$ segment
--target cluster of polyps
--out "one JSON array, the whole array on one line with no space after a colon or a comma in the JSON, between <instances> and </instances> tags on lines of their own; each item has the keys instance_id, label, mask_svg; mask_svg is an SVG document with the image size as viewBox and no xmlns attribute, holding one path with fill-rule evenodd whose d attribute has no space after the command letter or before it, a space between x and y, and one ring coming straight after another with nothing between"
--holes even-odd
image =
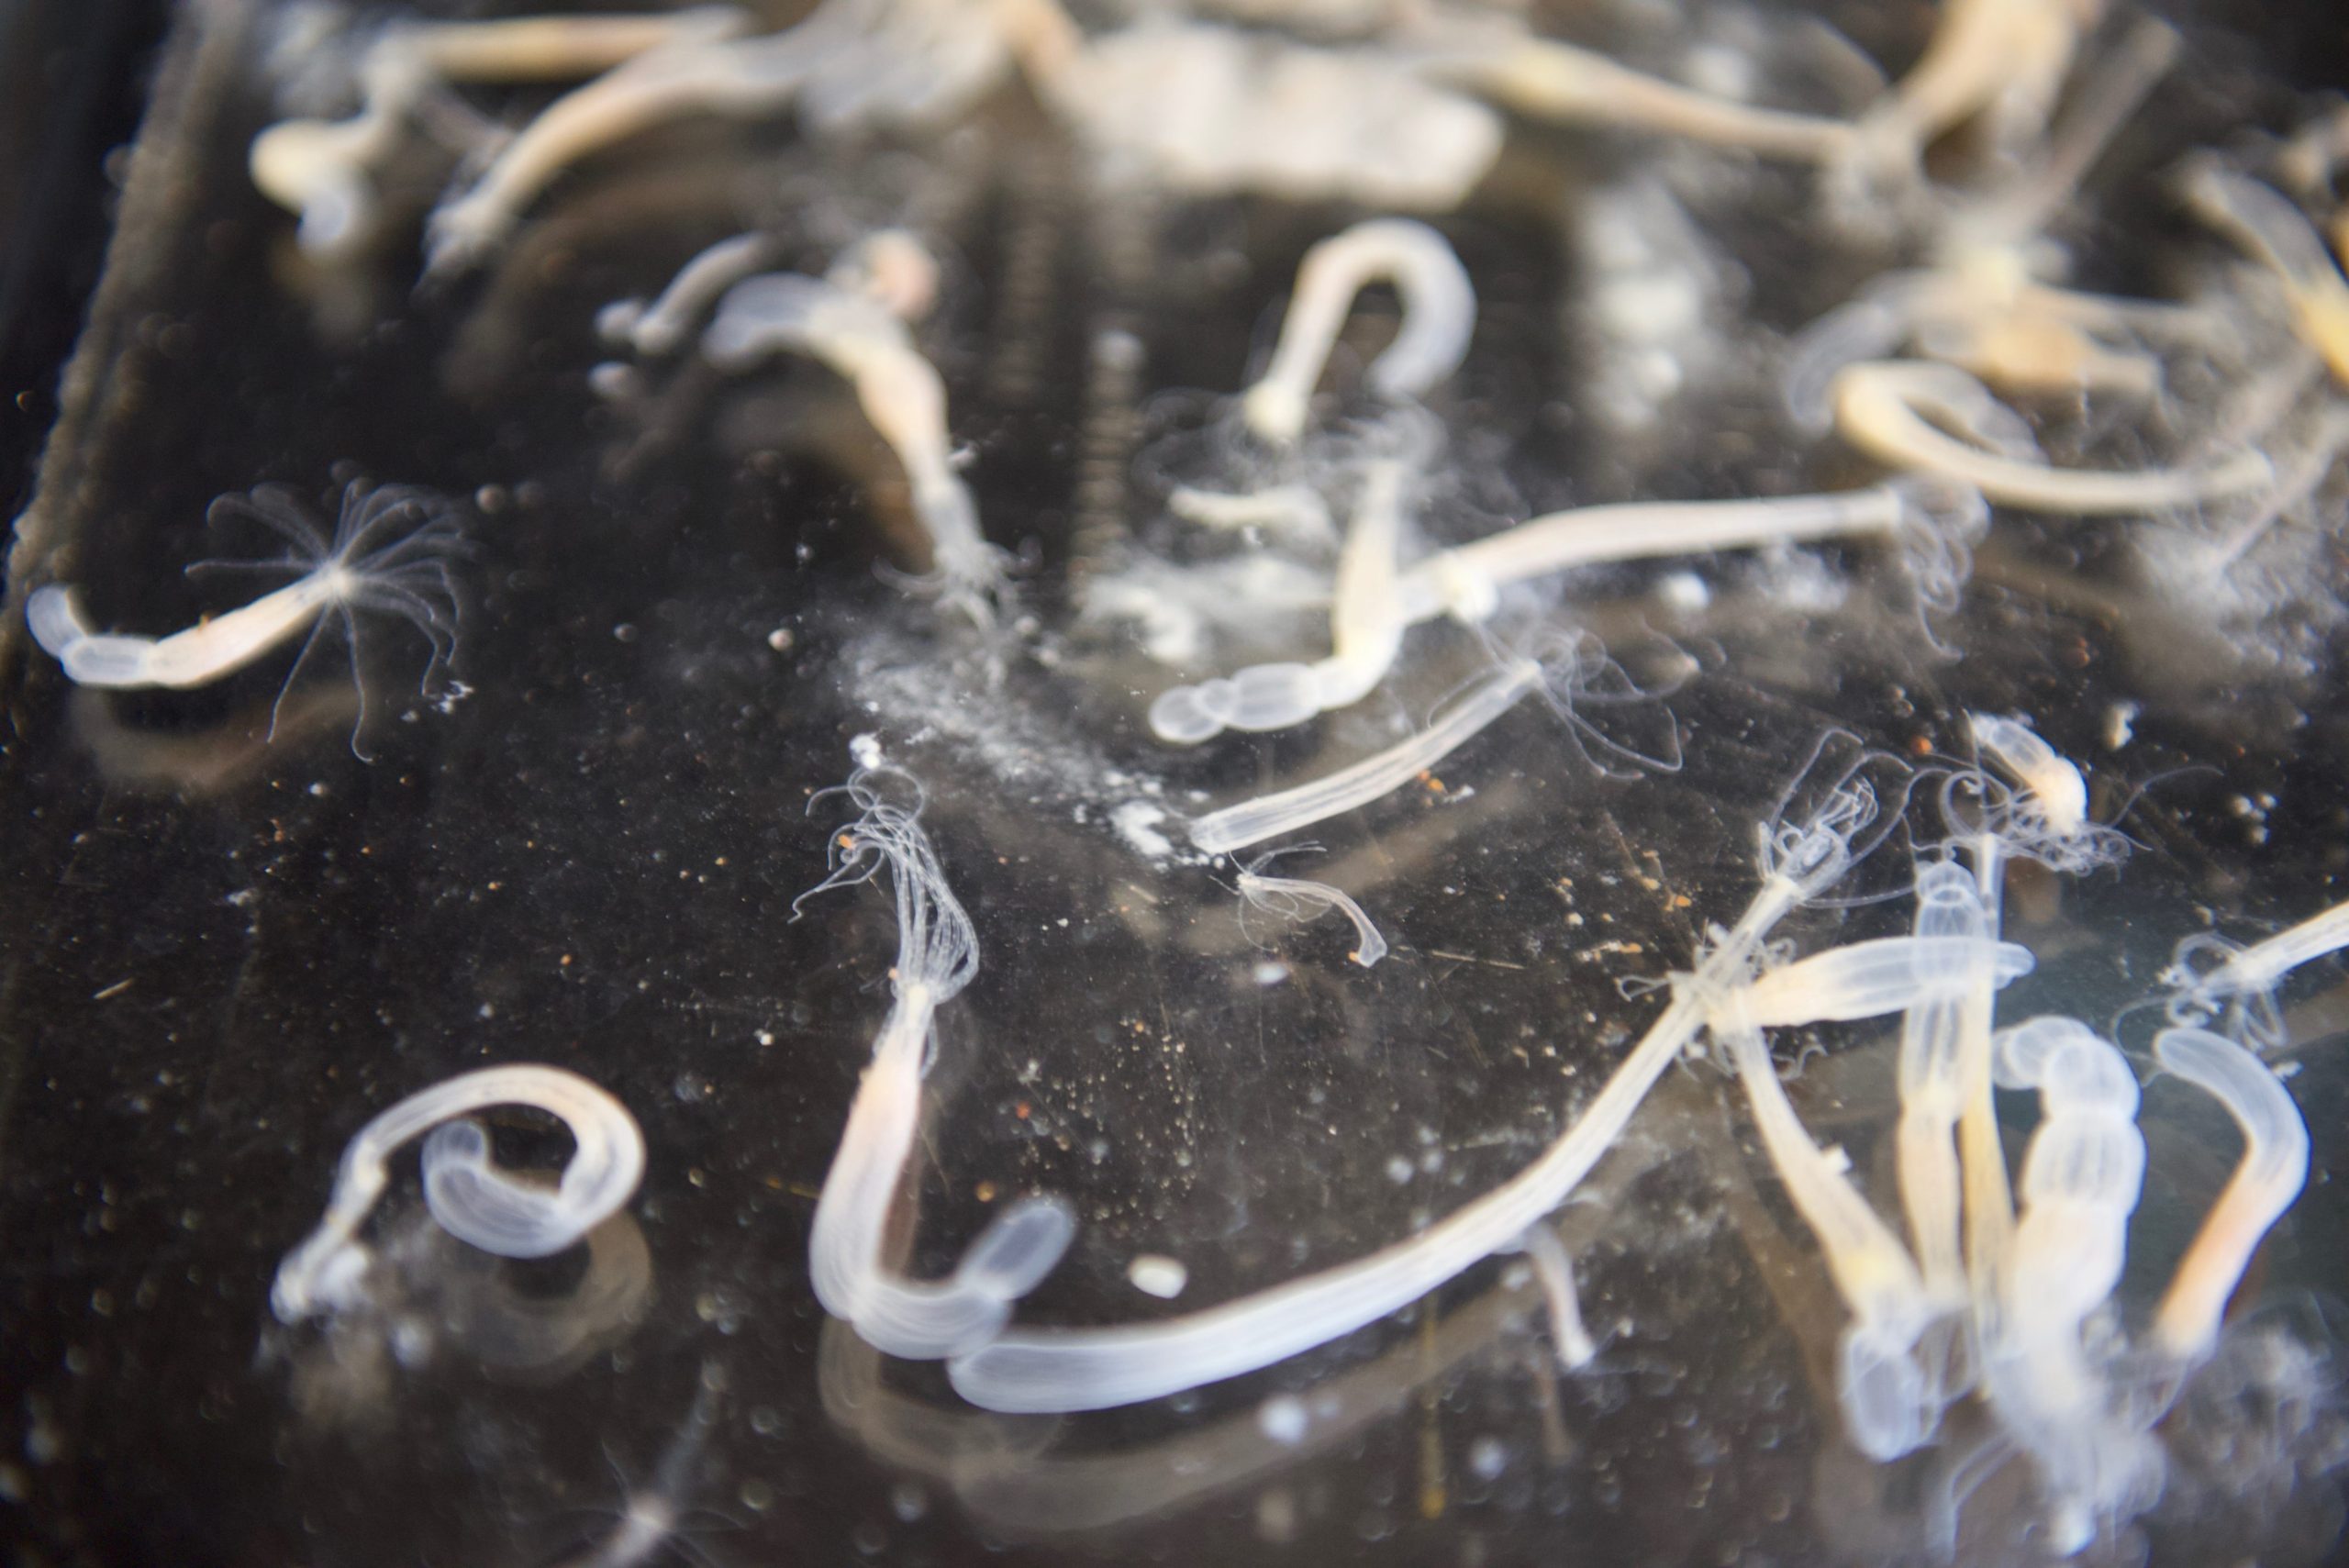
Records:
<instances>
[{"instance_id":1,"label":"cluster of polyps","mask_svg":"<svg viewBox=\"0 0 2349 1568\"><path fill-rule=\"evenodd\" d=\"M1088 38L1050 0L832 0L798 28L756 39L735 10L393 29L362 55L350 118L281 123L253 146L255 182L301 217L300 243L320 256L354 250L378 227L386 172L421 139L492 150L454 85L591 78L473 167L429 224L429 264L445 272L494 248L566 168L659 122L696 113L900 128L950 124L1016 69L1106 171L1180 193L1242 191L1437 210L1454 206L1494 161L1506 110L1557 122L1614 125L1822 166L1831 185L1930 209L1928 254L1817 324L1787 366L1791 411L1897 471L1893 480L1830 495L1578 508L1437 551L1416 540L1431 458L1364 439L1342 469L1249 495L1184 495L1186 518L1345 534L1329 579L1329 650L1174 687L1152 706L1152 729L1170 743L1296 725L1370 696L1423 622L1488 623L1522 584L1584 565L1834 539L1893 543L1929 607L1953 602L1991 503L2060 513L2138 515L2259 494L2268 514L2312 490L2349 423L2321 422L2293 477L2278 483L2266 428L2159 467L2115 473L2051 464L2010 398L2155 399L2173 354L2215 354L2237 319L2212 306L2110 298L2062 286L2045 234L2101 149L2168 62L2169 35L2139 28L2056 109L2099 5L1954 0L1916 69L1854 117L1740 104L1646 75L1502 19L1419 15L1412 34L1328 43L1157 17ZM1500 1250L1527 1249L1553 1296L1570 1360L1588 1357L1573 1309L1573 1271L1537 1226L1615 1140L1655 1078L1706 1035L1744 1087L1761 1139L1851 1309L1836 1364L1853 1440L1881 1458L1929 1441L1947 1404L1974 1391L2040 1470L2064 1547L2141 1506L2158 1475L2143 1399L2114 1372L2098 1318L2118 1276L2143 1173L2133 1073L2113 1045L2068 1018L1996 1029L1996 995L2031 960L1998 936L2003 867L2018 855L2075 872L2110 858L2076 771L2024 723L1976 716L1973 740L2003 774L1954 777L1950 850L1919 867L1912 933L1766 962L1772 929L1841 877L1876 805L1861 782L1838 778L1818 811L1765 831L1760 891L1674 986L1671 1002L1570 1132L1521 1175L1416 1238L1310 1279L1148 1328L1008 1330L1009 1311L1070 1243L1068 1212L1047 1199L1010 1207L941 1282L910 1280L884 1262L885 1226L918 1129L935 1016L974 973L977 942L917 818L870 773L855 780L835 884L890 873L901 934L893 999L817 1212L810 1265L822 1303L894 1354L950 1359L955 1385L979 1403L1039 1411L1130 1402L1256 1368L1370 1321ZM598 328L634 356L671 355L705 317L704 355L730 370L784 350L836 371L903 464L944 596L985 621L1000 594L1000 562L952 462L943 383L910 336L934 280L900 252L816 277L771 272L774 246L747 235L693 258L658 298L607 310ZM2307 1147L2288 1096L2246 1047L2276 1037L2271 990L2294 965L2344 944L2342 912L2205 966L2206 942L2181 952L2161 1065L2221 1099L2243 1132L2245 1157L2165 1296L2152 1338L2173 1370L2207 1354L2227 1292L2303 1176ZM448 529L436 520L384 544L405 501L376 493L330 543L295 528L301 580L238 611L162 639L98 633L64 589L33 595L31 627L78 682L190 685L358 607L407 615L445 654ZM1432 228L1387 217L1354 226L1308 252L1271 365L1238 402L1241 426L1275 460L1312 445L1316 391L1356 294L1381 280L1402 296L1403 328L1363 379L1397 426L1464 363L1476 318L1468 274ZM1771 1062L1768 1029L1899 1015L1898 1171L1907 1243L1803 1126ZM1326 776L1198 817L1188 833L1204 852L1238 851L1368 803L1448 756L1532 692L1573 692L1599 662L1574 642L1562 655L1502 658L1401 743ZM2307 350L2335 381L2349 381L2349 286L2309 217L2281 194L2211 164L2181 182L2189 206L2251 254ZM551 1198L499 1174L478 1128L456 1121L426 1142L427 1200L451 1232L497 1251L556 1246L623 1184L616 1135L583 1151ZM462 1095L390 1113L355 1142L327 1227L287 1262L278 1296L288 1317L351 1296L368 1264L355 1233L391 1147ZM1386 946L1367 915L1337 887L1263 874L1259 860L1238 881L1252 907L1345 914L1366 968ZM1981 197L1933 189L1920 160L1928 143L1971 122L2002 177ZM1991 1092L2034 1089L2043 1106L2015 1203Z\"/></svg>"}]
</instances>

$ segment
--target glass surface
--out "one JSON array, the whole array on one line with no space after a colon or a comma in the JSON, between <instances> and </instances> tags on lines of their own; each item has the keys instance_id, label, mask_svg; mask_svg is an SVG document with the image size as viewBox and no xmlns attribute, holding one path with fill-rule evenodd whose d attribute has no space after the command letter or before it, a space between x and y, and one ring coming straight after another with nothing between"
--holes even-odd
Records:
<instances>
[{"instance_id":1,"label":"glass surface","mask_svg":"<svg viewBox=\"0 0 2349 1568\"><path fill-rule=\"evenodd\" d=\"M161 631L242 603L250 584L182 568L273 547L263 529L206 528L213 497L263 482L328 519L350 480L428 486L462 507L456 662L420 695L425 640L397 620L363 619L354 686L331 637L288 684L292 650L184 694L81 691L17 637L6 743L3 1390L17 1426L0 1482L32 1562L2031 1562L2047 1556L2032 1471L1971 1402L1932 1447L1890 1465L1843 1441L1833 1346L1845 1318L1816 1247L1758 1142L1742 1095L1709 1058L1675 1067L1556 1218L1597 1359L1564 1370L1521 1258L1479 1263L1416 1307L1271 1369L1121 1410L993 1416L959 1400L938 1366L881 1358L816 1303L807 1277L812 1211L890 996L893 916L878 886L796 902L852 811L823 793L876 755L918 779L949 885L970 908L983 961L941 1015L914 1173L896 1209L904 1268L942 1273L994 1212L1030 1193L1062 1195L1081 1222L1020 1324L1172 1317L1361 1256L1429 1224L1525 1167L1655 1017L1758 883L1754 834L1831 730L1921 767L1971 756L1963 714L2023 712L2088 773L2090 814L2138 845L2126 865L2075 878L2018 866L2004 934L2038 958L1999 1003L2112 1025L2143 1076L2157 1011L2130 1012L2189 933L2257 937L2337 903L2349 762L2332 654L2341 565L2326 535L2258 582L2164 591L2143 568L2128 521L1998 511L1958 612L1929 635L1890 552L1868 543L1721 553L1550 578L1483 629L1433 621L1409 634L1393 675L1365 701L1271 737L1158 743L1142 718L1176 680L1327 645L1326 620L1267 600L1177 673L1129 622L1085 621L1085 586L1154 550L1228 553L1167 513L1175 485L1242 489L1266 475L1230 436L1305 250L1360 208L1089 187L1074 150L1018 91L950 136L809 142L783 124L688 121L562 181L478 272L417 287L416 223L430 181L378 256L325 270L292 247L292 222L253 191L262 16L184 12L123 206L123 224L11 592L76 582L105 626ZM1467 363L1428 405L1445 434L1413 525L1455 543L1568 505L1794 494L1874 474L1832 440L1797 435L1776 400L1783 339L1880 269L1879 252L1821 229L1807 175L1631 136L1528 129L1459 210L1435 216L1476 283ZM2287 989L2290 1084L2315 1149L2310 1188L2266 1240L2219 1355L2156 1430L2170 1460L2164 1499L2089 1561L2319 1562L2336 1548L2348 1458L2338 1354L2345 992L2336 961ZM939 308L917 339L945 375L952 431L988 537L1018 552L1016 621L993 643L907 591L920 564L897 476L836 378L791 359L721 377L689 354L602 398L593 320L746 229L774 236L781 266L817 273L849 241L913 228L941 258ZM323 1208L346 1141L397 1099L468 1068L541 1061L603 1085L642 1129L642 1190L587 1246L524 1263L471 1250L431 1222L413 1149L369 1229L379 1261L364 1307L308 1326L273 1318L269 1289ZM1620 667L1571 706L1530 700L1408 784L1264 869L1343 888L1392 950L1367 971L1336 917L1294 926L1242 902L1181 825L1209 807L1334 770L1395 742L1487 666L1500 646L1580 631ZM2188 150L2297 103L2222 29L2197 28L2160 112L2140 117L2091 186L2101 217L2075 236L2081 282L2159 295L2227 253L2164 205L2162 172ZM2151 1078L2140 1124L2149 1151L2120 1304L2133 1332L2233 1164L2234 1142L2207 1100ZM1895 1022L1776 1032L1795 1107L1892 1213ZM1841 895L1778 933L1808 951L1908 930L1912 852L1935 836L1939 776ZM1833 63L1798 18L1720 6L1684 29L1631 6L1591 39L1665 62L1691 39ZM1662 348L1609 326L1601 307L1648 272L1698 325ZM2150 444L2124 417L2054 410L2051 451L2120 465ZM1378 294L1353 317L1330 416L1368 418L1360 372L1393 307ZM502 1158L552 1173L567 1146L545 1118L492 1118ZM1837 18L1889 62L1921 40L1870 8ZM1578 213L1661 249L1606 274ZM2169 413L2190 430L2212 406L2189 378ZM1186 1275L1167 1302L1134 1283L1170 1258ZM2000 1096L2011 1159L2036 1115Z\"/></svg>"}]
</instances>

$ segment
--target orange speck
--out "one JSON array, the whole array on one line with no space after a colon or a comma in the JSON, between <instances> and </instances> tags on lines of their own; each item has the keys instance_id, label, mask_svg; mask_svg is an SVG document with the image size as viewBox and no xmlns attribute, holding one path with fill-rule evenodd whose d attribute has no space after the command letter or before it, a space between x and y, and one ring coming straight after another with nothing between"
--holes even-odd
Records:
<instances>
[{"instance_id":1,"label":"orange speck","mask_svg":"<svg viewBox=\"0 0 2349 1568\"><path fill-rule=\"evenodd\" d=\"M983 1180L976 1184L974 1191L978 1200L984 1203L992 1203L996 1195L996 1185L991 1181Z\"/></svg>"},{"instance_id":2,"label":"orange speck","mask_svg":"<svg viewBox=\"0 0 2349 1568\"><path fill-rule=\"evenodd\" d=\"M1016 1103L1015 1107L1015 1115L1018 1119L1026 1120L1030 1117L1031 1109L1030 1103L1023 1100Z\"/></svg>"}]
</instances>

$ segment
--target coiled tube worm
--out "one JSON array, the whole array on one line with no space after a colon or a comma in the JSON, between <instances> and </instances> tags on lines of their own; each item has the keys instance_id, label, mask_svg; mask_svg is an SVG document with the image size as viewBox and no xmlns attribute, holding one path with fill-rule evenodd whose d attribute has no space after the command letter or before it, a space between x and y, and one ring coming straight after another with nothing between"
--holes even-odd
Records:
<instances>
[{"instance_id":1,"label":"coiled tube worm","mask_svg":"<svg viewBox=\"0 0 2349 1568\"><path fill-rule=\"evenodd\" d=\"M463 1241L500 1256L535 1259L564 1251L626 1204L640 1182L645 1158L640 1130L624 1106L599 1086L566 1070L538 1064L513 1064L469 1072L410 1095L372 1119L346 1147L325 1217L316 1229L281 1263L271 1297L273 1313L287 1325L349 1307L362 1297L373 1254L356 1234L388 1182L387 1159L398 1147L429 1129L423 1158L427 1203L436 1221ZM490 1160L485 1134L476 1123L453 1119L500 1105L527 1105L563 1120L576 1145L558 1184L551 1190L508 1176Z\"/></svg>"},{"instance_id":2,"label":"coiled tube worm","mask_svg":"<svg viewBox=\"0 0 2349 1568\"><path fill-rule=\"evenodd\" d=\"M831 875L794 905L829 889L868 882L886 870L898 927L898 953L890 973L894 1000L856 1095L845 1131L819 1195L810 1241L810 1271L815 1292L827 1311L850 1322L876 1350L909 1359L935 1359L969 1351L995 1337L1015 1303L1056 1265L1074 1234L1074 1218L1065 1204L1050 1197L1015 1202L985 1228L948 1278L935 1283L906 1279L884 1264L883 1251L889 1210L913 1151L922 1107L922 1083L934 1048L933 1018L977 973L979 952L971 920L949 885L927 834L919 825L920 797L908 808L885 798L879 789L886 776L912 782L893 770L865 769L841 790L862 814L835 836Z\"/></svg>"}]
</instances>

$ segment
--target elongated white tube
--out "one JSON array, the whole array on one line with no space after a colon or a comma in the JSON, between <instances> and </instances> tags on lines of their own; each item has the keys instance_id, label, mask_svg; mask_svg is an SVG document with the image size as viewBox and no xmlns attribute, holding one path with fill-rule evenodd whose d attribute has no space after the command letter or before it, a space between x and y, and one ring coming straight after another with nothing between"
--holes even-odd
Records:
<instances>
[{"instance_id":1,"label":"elongated white tube","mask_svg":"<svg viewBox=\"0 0 2349 1568\"><path fill-rule=\"evenodd\" d=\"M1579 1369L1593 1361L1598 1351L1582 1318L1572 1257L1546 1222L1529 1227L1519 1241L1531 1266L1547 1305L1554 1350L1561 1365L1570 1371Z\"/></svg>"},{"instance_id":2,"label":"elongated white tube","mask_svg":"<svg viewBox=\"0 0 2349 1568\"><path fill-rule=\"evenodd\" d=\"M689 260L652 302L631 298L612 303L598 313L596 325L599 336L611 342L623 342L639 354L659 356L675 351L693 325L730 286L758 272L772 260L775 242L763 233L744 233L716 242Z\"/></svg>"},{"instance_id":3,"label":"elongated white tube","mask_svg":"<svg viewBox=\"0 0 2349 1568\"><path fill-rule=\"evenodd\" d=\"M935 570L949 595L982 623L991 617L990 600L1001 589L1001 558L981 531L975 500L953 467L944 383L884 301L837 283L796 274L772 273L746 278L728 290L701 341L705 356L722 370L740 371L777 350L811 355L851 384L867 419L897 456L907 478L914 513L929 536Z\"/></svg>"},{"instance_id":4,"label":"elongated white tube","mask_svg":"<svg viewBox=\"0 0 2349 1568\"><path fill-rule=\"evenodd\" d=\"M1382 796L1431 768L1508 710L1542 679L1542 667L1531 660L1520 660L1486 676L1436 717L1425 729L1389 749L1323 778L1227 807L1192 820L1188 829L1195 846L1208 853L1229 852L1354 809Z\"/></svg>"},{"instance_id":5,"label":"elongated white tube","mask_svg":"<svg viewBox=\"0 0 2349 1568\"><path fill-rule=\"evenodd\" d=\"M2283 285L2305 335L2337 380L2349 385L2349 283L2300 207L2266 185L2223 169L2213 160L2199 160L2189 168L2184 189L2189 206L2207 222L2227 233L2244 250L2266 266Z\"/></svg>"},{"instance_id":6,"label":"elongated white tube","mask_svg":"<svg viewBox=\"0 0 2349 1568\"><path fill-rule=\"evenodd\" d=\"M207 684L313 628L320 612L347 595L351 580L339 562L331 562L239 608L161 639L91 632L71 589L52 584L36 591L27 604L28 625L39 645L59 660L68 677L80 685L118 689L154 687L183 689Z\"/></svg>"},{"instance_id":7,"label":"elongated white tube","mask_svg":"<svg viewBox=\"0 0 2349 1568\"><path fill-rule=\"evenodd\" d=\"M1958 1305L1965 1295L1960 1235L1961 1180L1954 1137L1964 1102L1961 1041L1965 999L1972 987L1970 964L1963 983L1928 987L1909 1006L1903 1016L1897 1078L1901 1112L1895 1137L1903 1200L1920 1271L1934 1302L1945 1308ZM1924 863L1917 870L1915 932L1920 938L1990 946L1996 923L1985 909L1973 875L1952 861Z\"/></svg>"},{"instance_id":8,"label":"elongated white tube","mask_svg":"<svg viewBox=\"0 0 2349 1568\"><path fill-rule=\"evenodd\" d=\"M885 1026L819 1196L810 1240L810 1271L815 1294L827 1311L853 1324L859 1335L883 1352L911 1359L936 1359L983 1344L998 1331L1016 1302L1056 1265L1074 1234L1074 1218L1066 1206L1050 1198L1022 1200L1000 1214L971 1246L951 1277L935 1283L904 1279L886 1267L882 1257L889 1209L913 1150L922 1106L922 1072L932 1013L922 987L910 986Z\"/></svg>"},{"instance_id":9,"label":"elongated white tube","mask_svg":"<svg viewBox=\"0 0 2349 1568\"><path fill-rule=\"evenodd\" d=\"M2235 953L2199 982L2212 996L2226 997L2261 991L2272 986L2293 969L2349 946L2349 902L2345 902Z\"/></svg>"},{"instance_id":10,"label":"elongated white tube","mask_svg":"<svg viewBox=\"0 0 2349 1568\"><path fill-rule=\"evenodd\" d=\"M1385 397L1418 397L1453 373L1465 356L1475 320L1475 298L1467 272L1442 237L1422 222L1388 218L1362 223L1312 247L1303 261L1273 359L1264 374L1242 397L1245 421L1259 436L1286 445L1302 434L1311 395L1355 297L1370 281L1390 280L1403 299L1403 320L1395 339L1369 368L1368 378L1374 389Z\"/></svg>"},{"instance_id":11,"label":"elongated white tube","mask_svg":"<svg viewBox=\"0 0 2349 1568\"><path fill-rule=\"evenodd\" d=\"M1932 1315L1922 1279L1897 1236L1802 1126L1776 1074L1760 1028L1740 993L1732 993L1716 1014L1711 1032L1722 1042L1746 1094L1773 1165L1820 1244L1830 1273L1854 1318L1840 1345L1838 1395L1854 1444L1869 1456L1885 1461L1907 1452L1924 1440L1938 1407L1913 1347Z\"/></svg>"},{"instance_id":12,"label":"elongated white tube","mask_svg":"<svg viewBox=\"0 0 2349 1568\"><path fill-rule=\"evenodd\" d=\"M1055 1266L1075 1233L1074 1215L1056 1198L1030 1198L1008 1206L973 1242L950 1277L935 1282L908 1279L884 1261L888 1215L916 1144L936 1011L978 973L979 952L973 923L951 888L915 806L908 809L883 797L873 769L852 776L844 792L863 815L834 837L833 872L817 892L888 873L900 940L891 976L896 997L860 1084L841 1141L820 1192L809 1243L809 1272L819 1303L884 1352L913 1359L936 1359L983 1344L999 1329L1014 1303Z\"/></svg>"},{"instance_id":13,"label":"elongated white tube","mask_svg":"<svg viewBox=\"0 0 2349 1568\"><path fill-rule=\"evenodd\" d=\"M1463 583L1475 584L1486 606L1499 586L1585 565L1702 553L1712 550L1891 533L1907 519L1915 502L1906 490L1892 484L1840 493L1737 501L1637 503L1585 507L1552 514L1428 558L1407 573L1401 584L1405 615L1414 623L1455 611Z\"/></svg>"},{"instance_id":14,"label":"elongated white tube","mask_svg":"<svg viewBox=\"0 0 2349 1568\"><path fill-rule=\"evenodd\" d=\"M2154 1054L2163 1068L2215 1096L2233 1118L2245 1143L2242 1159L2181 1262L2155 1314L2154 1337L2165 1352L2183 1361L2200 1360L2215 1344L2223 1309L2267 1230L2297 1197L2306 1183L2310 1141L2304 1118L2284 1085L2257 1056L2225 1037L2197 1028L2172 1028L2157 1036Z\"/></svg>"},{"instance_id":15,"label":"elongated white tube","mask_svg":"<svg viewBox=\"0 0 2349 1568\"><path fill-rule=\"evenodd\" d=\"M1911 936L1851 942L1765 973L1740 995L1740 1003L1759 1028L1787 1027L1825 1021L1852 1021L1903 1011L1932 992L1964 985L1987 969L1993 984L2000 987L2032 970L2036 960L2028 949L2013 943L1976 939Z\"/></svg>"},{"instance_id":16,"label":"elongated white tube","mask_svg":"<svg viewBox=\"0 0 2349 1568\"><path fill-rule=\"evenodd\" d=\"M2136 1100L2134 1076L2114 1047L2072 1018L2046 1017L1999 1032L1995 1051L2001 1083L2040 1090L2043 1117L2026 1151L2021 1185L2022 1203L1997 1271L1996 1312L1977 1318L1987 1396L2002 1425L2036 1462L2052 1507L2055 1543L2068 1552L2087 1544L2100 1517L2126 1516L2159 1477L2159 1451L2143 1431L2142 1418L2119 1408L2084 1343L2083 1325L2118 1286L2125 1264L2127 1224L2140 1196L2146 1151L2132 1118Z\"/></svg>"},{"instance_id":17,"label":"elongated white tube","mask_svg":"<svg viewBox=\"0 0 2349 1568\"><path fill-rule=\"evenodd\" d=\"M462 1240L505 1257L542 1257L565 1250L627 1203L640 1181L645 1159L641 1134L627 1108L599 1086L564 1069L537 1064L512 1064L469 1072L410 1095L373 1118L345 1149L327 1212L317 1229L282 1262L272 1294L273 1311L286 1324L350 1306L361 1288L371 1254L356 1233L387 1184L386 1160L402 1144L446 1121L498 1105L529 1105L562 1119L576 1146L553 1192L525 1186L489 1166L479 1129L440 1144L426 1182L435 1218Z\"/></svg>"},{"instance_id":18,"label":"elongated white tube","mask_svg":"<svg viewBox=\"0 0 2349 1568\"><path fill-rule=\"evenodd\" d=\"M1798 834L1802 850L1816 850L1797 875L1771 874L1736 927L1727 932L1564 1135L1523 1172L1419 1234L1354 1262L1239 1300L1156 1323L1106 1328L1009 1329L988 1345L949 1362L950 1378L962 1396L984 1407L1008 1412L1075 1411L1134 1404L1259 1369L1357 1329L1419 1298L1482 1259L1505 1249L1562 1202L1617 1140L1648 1091L1696 1037L1714 997L1747 968L1758 945L1788 910L1815 889L1813 869L1842 864L1829 847Z\"/></svg>"},{"instance_id":19,"label":"elongated white tube","mask_svg":"<svg viewBox=\"0 0 2349 1568\"><path fill-rule=\"evenodd\" d=\"M1600 53L1553 39L1517 35L1499 47L1437 57L1437 72L1530 117L1556 122L1630 128L1750 151L1764 157L1818 162L1842 155L1853 141L1855 128L1847 121L1740 103L1628 69Z\"/></svg>"}]
</instances>

